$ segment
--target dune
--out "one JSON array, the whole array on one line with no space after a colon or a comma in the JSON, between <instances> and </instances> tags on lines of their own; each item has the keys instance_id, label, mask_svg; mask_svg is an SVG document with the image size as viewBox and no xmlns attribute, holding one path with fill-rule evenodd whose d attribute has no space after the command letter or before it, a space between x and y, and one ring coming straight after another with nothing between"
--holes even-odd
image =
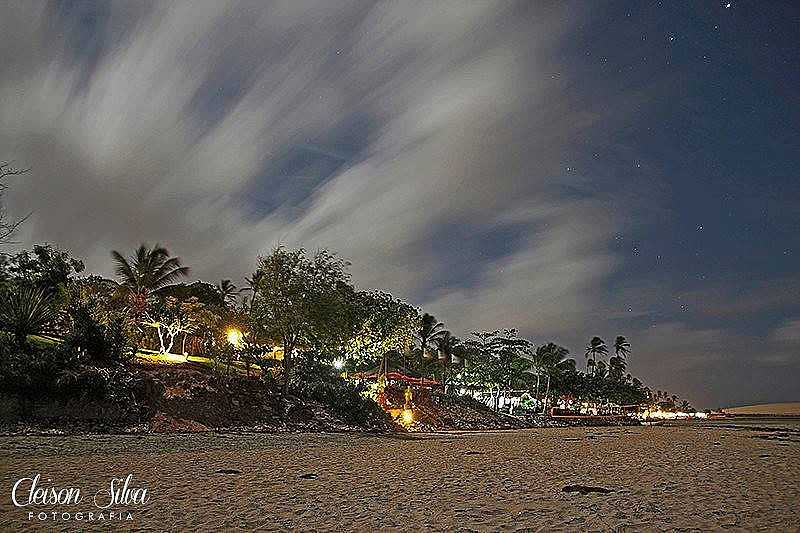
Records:
<instances>
[{"instance_id":1,"label":"dune","mask_svg":"<svg viewBox=\"0 0 800 533\"><path fill-rule=\"evenodd\" d=\"M754 405L725 408L724 412L728 414L739 415L756 415L779 416L800 416L800 402L785 402L783 403L760 404Z\"/></svg>"}]
</instances>

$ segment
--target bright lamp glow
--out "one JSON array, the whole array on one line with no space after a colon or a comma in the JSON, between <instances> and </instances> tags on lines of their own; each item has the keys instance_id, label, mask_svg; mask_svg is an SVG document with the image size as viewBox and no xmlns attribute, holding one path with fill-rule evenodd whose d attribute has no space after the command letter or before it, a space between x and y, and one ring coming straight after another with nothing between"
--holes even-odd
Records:
<instances>
[{"instance_id":1,"label":"bright lamp glow","mask_svg":"<svg viewBox=\"0 0 800 533\"><path fill-rule=\"evenodd\" d=\"M402 420L403 424L407 427L411 425L414 421L413 411L410 409L404 409L402 413Z\"/></svg>"},{"instance_id":2,"label":"bright lamp glow","mask_svg":"<svg viewBox=\"0 0 800 533\"><path fill-rule=\"evenodd\" d=\"M337 370L342 370L344 367L344 361L341 359L335 359L333 362L333 367Z\"/></svg>"},{"instance_id":3,"label":"bright lamp glow","mask_svg":"<svg viewBox=\"0 0 800 533\"><path fill-rule=\"evenodd\" d=\"M243 339L243 335L241 331L235 328L229 328L227 332L227 339L229 343L235 347L240 347Z\"/></svg>"}]
</instances>

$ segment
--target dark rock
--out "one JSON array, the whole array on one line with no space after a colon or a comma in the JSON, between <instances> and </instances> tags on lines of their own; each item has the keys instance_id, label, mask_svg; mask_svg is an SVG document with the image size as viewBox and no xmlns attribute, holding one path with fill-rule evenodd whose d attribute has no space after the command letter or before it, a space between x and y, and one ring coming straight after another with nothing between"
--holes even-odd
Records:
<instances>
[{"instance_id":1,"label":"dark rock","mask_svg":"<svg viewBox=\"0 0 800 533\"><path fill-rule=\"evenodd\" d=\"M216 471L217 474L221 474L232 475L240 474L241 472L240 470L232 469L220 469Z\"/></svg>"},{"instance_id":2,"label":"dark rock","mask_svg":"<svg viewBox=\"0 0 800 533\"><path fill-rule=\"evenodd\" d=\"M594 493L607 494L614 492L613 490L602 487L591 486L577 485L566 485L562 490L562 492L573 493L577 492L582 495L586 495L590 493Z\"/></svg>"},{"instance_id":3,"label":"dark rock","mask_svg":"<svg viewBox=\"0 0 800 533\"><path fill-rule=\"evenodd\" d=\"M309 422L314 418L314 414L313 410L303 405L294 405L287 411L287 418L292 422Z\"/></svg>"},{"instance_id":4,"label":"dark rock","mask_svg":"<svg viewBox=\"0 0 800 533\"><path fill-rule=\"evenodd\" d=\"M300 479L313 480L317 479L318 478L318 474L314 473L307 473L299 476Z\"/></svg>"}]
</instances>

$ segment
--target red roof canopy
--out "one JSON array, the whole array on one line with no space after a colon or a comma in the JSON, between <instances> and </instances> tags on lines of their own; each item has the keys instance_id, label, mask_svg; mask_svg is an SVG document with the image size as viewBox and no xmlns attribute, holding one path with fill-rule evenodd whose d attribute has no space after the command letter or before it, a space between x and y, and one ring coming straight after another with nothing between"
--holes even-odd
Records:
<instances>
[{"instance_id":1,"label":"red roof canopy","mask_svg":"<svg viewBox=\"0 0 800 533\"><path fill-rule=\"evenodd\" d=\"M441 384L437 381L429 378L411 376L395 371L389 371L386 375L387 380L402 381L409 385L426 386L436 386ZM373 370L374 371L360 372L350 374L351 377L356 379L377 380L380 375L377 371Z\"/></svg>"}]
</instances>

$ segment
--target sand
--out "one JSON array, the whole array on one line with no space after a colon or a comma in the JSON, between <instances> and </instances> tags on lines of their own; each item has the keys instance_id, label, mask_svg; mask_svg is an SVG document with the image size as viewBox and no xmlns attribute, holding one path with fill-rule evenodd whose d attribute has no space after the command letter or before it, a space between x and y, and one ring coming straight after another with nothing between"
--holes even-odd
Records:
<instances>
[{"instance_id":1,"label":"sand","mask_svg":"<svg viewBox=\"0 0 800 533\"><path fill-rule=\"evenodd\" d=\"M686 427L631 427L623 428L558 428L486 433L432 434L404 438L350 434L84 436L72 437L0 437L0 530L124 528L198 530L375 530L524 530L561 531L618 529L632 531L733 529L742 530L796 531L800 523L800 435L792 433ZM135 483L147 483L150 500L144 507L130 507L132 520L75 521L27 520L27 510L9 506L11 487L17 479L38 473L60 487L77 486L89 494L106 485L112 476L133 474ZM608 491L583 493L562 491L568 485L585 485ZM62 511L93 510L90 501L58 508Z\"/></svg>"},{"instance_id":2,"label":"sand","mask_svg":"<svg viewBox=\"0 0 800 533\"><path fill-rule=\"evenodd\" d=\"M800 416L800 402L787 402L783 403L763 404L744 406L725 408L724 411L729 414L742 415L761 415L784 416Z\"/></svg>"}]
</instances>

